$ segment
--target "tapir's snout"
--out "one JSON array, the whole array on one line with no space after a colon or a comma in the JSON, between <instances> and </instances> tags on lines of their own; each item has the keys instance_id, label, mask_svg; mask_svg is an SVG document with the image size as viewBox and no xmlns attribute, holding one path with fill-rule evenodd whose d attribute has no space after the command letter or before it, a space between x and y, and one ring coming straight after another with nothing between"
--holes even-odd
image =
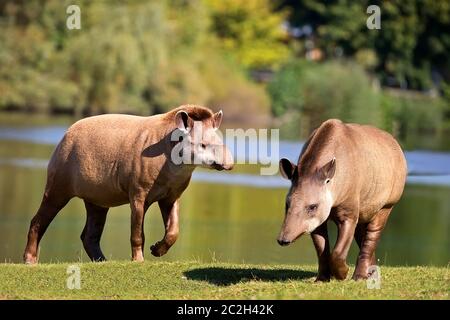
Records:
<instances>
[{"instance_id":1,"label":"tapir's snout","mask_svg":"<svg viewBox=\"0 0 450 320\"><path fill-rule=\"evenodd\" d=\"M226 170L232 170L234 166L234 164L230 164L226 165L223 167L225 171Z\"/></svg>"},{"instance_id":2,"label":"tapir's snout","mask_svg":"<svg viewBox=\"0 0 450 320\"><path fill-rule=\"evenodd\" d=\"M211 165L212 168L220 171L223 170L232 170L234 166L234 162L233 157L231 153L225 145L223 147L222 145L220 150L219 155L216 160Z\"/></svg>"},{"instance_id":3,"label":"tapir's snout","mask_svg":"<svg viewBox=\"0 0 450 320\"><path fill-rule=\"evenodd\" d=\"M225 155L223 165L223 169L226 170L232 170L234 166L234 161L233 156L229 150L225 145L224 147L224 153Z\"/></svg>"},{"instance_id":4,"label":"tapir's snout","mask_svg":"<svg viewBox=\"0 0 450 320\"><path fill-rule=\"evenodd\" d=\"M216 162L214 162L211 164L211 168L219 171L225 170L225 169L224 165Z\"/></svg>"},{"instance_id":5,"label":"tapir's snout","mask_svg":"<svg viewBox=\"0 0 450 320\"><path fill-rule=\"evenodd\" d=\"M281 238L278 239L277 240L278 244L282 246L286 246L290 244L292 242L285 239Z\"/></svg>"},{"instance_id":6,"label":"tapir's snout","mask_svg":"<svg viewBox=\"0 0 450 320\"><path fill-rule=\"evenodd\" d=\"M232 170L232 169L234 165L232 164L220 164L215 162L211 165L213 169L221 171L224 170Z\"/></svg>"},{"instance_id":7,"label":"tapir's snout","mask_svg":"<svg viewBox=\"0 0 450 320\"><path fill-rule=\"evenodd\" d=\"M278 236L277 240L278 244L282 246L286 246L291 244L294 242L305 233L304 228L294 229L290 227L293 223L288 219L288 220L284 222L281 230Z\"/></svg>"},{"instance_id":8,"label":"tapir's snout","mask_svg":"<svg viewBox=\"0 0 450 320\"><path fill-rule=\"evenodd\" d=\"M231 161L233 162L229 163L231 162L227 162L223 164L222 165L223 170L232 170L234 166L234 163L232 159Z\"/></svg>"}]
</instances>

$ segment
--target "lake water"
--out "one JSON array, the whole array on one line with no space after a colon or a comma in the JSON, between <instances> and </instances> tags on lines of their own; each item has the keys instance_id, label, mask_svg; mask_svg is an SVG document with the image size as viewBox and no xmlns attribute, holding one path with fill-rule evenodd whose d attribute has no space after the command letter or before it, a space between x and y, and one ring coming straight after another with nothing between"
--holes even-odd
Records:
<instances>
[{"instance_id":1,"label":"lake water","mask_svg":"<svg viewBox=\"0 0 450 320\"><path fill-rule=\"evenodd\" d=\"M190 260L259 263L316 263L315 252L310 237L303 237L290 247L280 247L275 241L283 219L284 199L289 184L278 176L260 176L258 165L239 165L230 173L201 170L195 172L191 184L182 196L180 218L180 237L168 254L161 258L154 258L149 251L149 246L160 239L164 231L160 214L156 205L152 206L147 214L145 223L146 241L145 257L149 260ZM401 201L394 209L376 252L381 264L392 265L448 265L450 257L450 153L422 151L406 151L409 169L415 176L410 177ZM30 221L39 206L45 184L46 166L55 145L61 138L67 127L67 121L47 120L42 122L30 121L23 116L10 119L0 115L0 166L0 261L20 262ZM41 243L40 261L87 261L79 236L86 220L83 202L79 199L73 199L58 215L50 226ZM130 225L130 211L128 205L110 209L102 240L103 251L109 259L130 259L129 233ZM301 148L301 142L281 142L279 156L295 160ZM350 253L349 262L354 263L357 252L355 243ZM336 235L334 225L330 223L332 244Z\"/></svg>"}]
</instances>

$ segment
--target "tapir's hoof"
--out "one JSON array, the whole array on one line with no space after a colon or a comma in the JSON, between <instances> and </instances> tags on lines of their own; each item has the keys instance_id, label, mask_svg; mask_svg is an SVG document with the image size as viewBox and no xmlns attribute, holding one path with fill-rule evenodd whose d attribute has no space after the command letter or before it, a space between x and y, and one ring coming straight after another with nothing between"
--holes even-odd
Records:
<instances>
[{"instance_id":1,"label":"tapir's hoof","mask_svg":"<svg viewBox=\"0 0 450 320\"><path fill-rule=\"evenodd\" d=\"M348 268L342 268L334 271L333 274L334 278L338 280L345 280L347 278L348 270L350 268L346 267Z\"/></svg>"},{"instance_id":2,"label":"tapir's hoof","mask_svg":"<svg viewBox=\"0 0 450 320\"><path fill-rule=\"evenodd\" d=\"M24 257L24 263L28 265L36 265L38 262L38 260L36 256L33 256L29 254L25 254Z\"/></svg>"},{"instance_id":3,"label":"tapir's hoof","mask_svg":"<svg viewBox=\"0 0 450 320\"><path fill-rule=\"evenodd\" d=\"M103 256L99 256L101 257L93 258L90 260L93 262L105 262L108 260Z\"/></svg>"},{"instance_id":4,"label":"tapir's hoof","mask_svg":"<svg viewBox=\"0 0 450 320\"><path fill-rule=\"evenodd\" d=\"M332 259L331 262L330 266L331 272L335 279L340 280L345 280L347 276L349 269L349 268L345 261L341 259Z\"/></svg>"},{"instance_id":5,"label":"tapir's hoof","mask_svg":"<svg viewBox=\"0 0 450 320\"><path fill-rule=\"evenodd\" d=\"M352 276L352 280L356 281L365 280L369 277L368 276L367 274L363 275L365 274L355 274Z\"/></svg>"},{"instance_id":6,"label":"tapir's hoof","mask_svg":"<svg viewBox=\"0 0 450 320\"><path fill-rule=\"evenodd\" d=\"M326 275L318 275L315 280L315 282L329 282L331 277Z\"/></svg>"},{"instance_id":7,"label":"tapir's hoof","mask_svg":"<svg viewBox=\"0 0 450 320\"><path fill-rule=\"evenodd\" d=\"M135 262L140 262L138 263L143 262L144 262L144 259L142 255L136 257L132 257L132 261Z\"/></svg>"},{"instance_id":8,"label":"tapir's hoof","mask_svg":"<svg viewBox=\"0 0 450 320\"><path fill-rule=\"evenodd\" d=\"M164 245L159 242L155 243L157 244L151 246L150 248L151 252L152 255L156 257L160 257L167 253L167 250Z\"/></svg>"}]
</instances>

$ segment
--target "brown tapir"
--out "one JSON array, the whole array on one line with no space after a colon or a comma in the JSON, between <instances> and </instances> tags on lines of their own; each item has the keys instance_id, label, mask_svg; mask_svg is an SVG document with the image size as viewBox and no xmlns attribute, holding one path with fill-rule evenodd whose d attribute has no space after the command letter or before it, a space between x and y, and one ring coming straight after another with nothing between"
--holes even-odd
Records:
<instances>
[{"instance_id":1,"label":"brown tapir","mask_svg":"<svg viewBox=\"0 0 450 320\"><path fill-rule=\"evenodd\" d=\"M50 222L72 197L78 197L84 200L87 213L87 220L81 236L84 247L92 261L106 260L100 248L100 240L109 207L130 203L131 209L131 235L132 261L143 261L144 233L144 215L149 206L158 201L165 227L165 237L150 248L154 256L163 256L177 239L179 229L178 222L179 198L188 185L194 168L199 165L220 170L230 170L233 166L233 159L217 131L222 119L222 111L213 114L211 110L199 106L185 105L164 114L147 117L124 115L102 115L82 119L70 127L56 148L48 165L47 182L41 205L31 222L24 257L25 263L38 263L38 245Z\"/></svg>"},{"instance_id":2,"label":"brown tapir","mask_svg":"<svg viewBox=\"0 0 450 320\"><path fill-rule=\"evenodd\" d=\"M284 222L278 238L279 245L288 245L305 233L311 234L318 258L319 264L317 281L327 281L333 276L337 279L345 279L348 272L346 260L350 246L354 237L360 249L353 280L368 278L368 266L376 264L375 249L392 208L399 200L403 192L407 174L406 160L400 146L390 134L371 126L344 123L339 120L332 119L325 122L313 132L303 147L297 165L292 164L288 159L280 159L280 173L291 181L291 187L287 195ZM327 222L330 218L338 226L338 237L331 254L328 239Z\"/></svg>"}]
</instances>

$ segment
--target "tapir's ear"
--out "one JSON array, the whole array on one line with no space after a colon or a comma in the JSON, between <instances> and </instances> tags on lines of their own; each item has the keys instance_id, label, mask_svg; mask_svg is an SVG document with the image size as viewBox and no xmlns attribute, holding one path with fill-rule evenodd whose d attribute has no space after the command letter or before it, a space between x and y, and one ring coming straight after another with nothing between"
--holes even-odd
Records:
<instances>
[{"instance_id":1,"label":"tapir's ear","mask_svg":"<svg viewBox=\"0 0 450 320\"><path fill-rule=\"evenodd\" d=\"M289 180L292 180L293 174L294 176L295 165L289 160L285 158L281 158L279 162L279 168L281 175L285 178Z\"/></svg>"},{"instance_id":2,"label":"tapir's ear","mask_svg":"<svg viewBox=\"0 0 450 320\"><path fill-rule=\"evenodd\" d=\"M192 126L192 120L189 116L186 111L180 110L182 111L178 111L175 116L175 121L178 129L185 133L188 133Z\"/></svg>"},{"instance_id":3,"label":"tapir's ear","mask_svg":"<svg viewBox=\"0 0 450 320\"><path fill-rule=\"evenodd\" d=\"M325 180L325 182L329 182L329 180L333 178L335 174L336 168L336 158L333 158L333 159L323 166L320 170L320 175L321 179Z\"/></svg>"},{"instance_id":4,"label":"tapir's ear","mask_svg":"<svg viewBox=\"0 0 450 320\"><path fill-rule=\"evenodd\" d=\"M221 109L220 111L214 114L213 117L213 126L215 129L219 128L220 125L222 121L223 115L223 113Z\"/></svg>"}]
</instances>

